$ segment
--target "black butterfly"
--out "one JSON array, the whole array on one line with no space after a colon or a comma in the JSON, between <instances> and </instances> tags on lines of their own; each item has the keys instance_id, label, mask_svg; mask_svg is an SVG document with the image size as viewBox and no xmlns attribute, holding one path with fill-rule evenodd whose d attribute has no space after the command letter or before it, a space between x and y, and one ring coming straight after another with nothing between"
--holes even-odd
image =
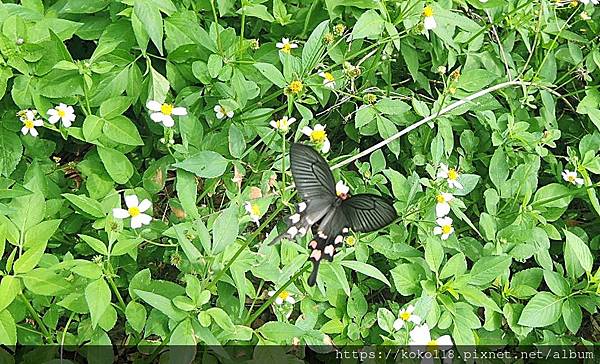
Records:
<instances>
[{"instance_id":1,"label":"black butterfly","mask_svg":"<svg viewBox=\"0 0 600 364\"><path fill-rule=\"evenodd\" d=\"M336 186L332 173L325 159L312 148L295 142L291 147L290 157L291 161L291 169L298 192L303 201L298 206L298 213L289 216L290 226L288 230L273 240L273 244L282 238L294 239L297 235L304 236L311 227L314 237L308 245L311 250L310 259L313 264L313 270L308 280L309 286L313 286L316 282L319 265L323 258L332 261L337 249L343 244L344 238L351 228L354 232L367 232L379 229L391 223L397 216L394 207L385 198L372 194L359 194L351 197L344 193L336 194Z\"/></svg>"}]
</instances>

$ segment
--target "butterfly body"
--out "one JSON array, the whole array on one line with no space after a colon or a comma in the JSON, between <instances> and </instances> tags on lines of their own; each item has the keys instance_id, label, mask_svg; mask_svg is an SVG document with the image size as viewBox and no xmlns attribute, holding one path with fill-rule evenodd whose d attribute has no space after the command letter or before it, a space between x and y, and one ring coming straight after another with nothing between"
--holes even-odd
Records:
<instances>
[{"instance_id":1,"label":"butterfly body","mask_svg":"<svg viewBox=\"0 0 600 364\"><path fill-rule=\"evenodd\" d=\"M291 146L290 158L292 174L299 194L303 201L298 206L296 213L288 217L289 225L288 230L273 240L273 244L282 238L294 239L298 236L303 236L311 229L313 238L308 245L310 252L309 259L313 264L313 270L308 280L308 285L313 286L316 282L319 265L323 259L332 261L338 249L343 245L344 237L349 233L350 229L357 232L366 232L376 230L391 223L397 216L394 208L385 198L372 194L360 194L352 196L348 195L348 188L340 182L336 185L329 166L323 157L311 147L296 143Z\"/></svg>"}]
</instances>

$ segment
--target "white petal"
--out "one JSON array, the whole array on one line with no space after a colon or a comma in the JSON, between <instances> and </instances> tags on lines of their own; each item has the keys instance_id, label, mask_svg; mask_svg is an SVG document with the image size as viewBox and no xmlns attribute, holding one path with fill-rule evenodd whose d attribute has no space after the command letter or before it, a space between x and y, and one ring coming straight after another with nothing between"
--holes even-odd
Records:
<instances>
[{"instance_id":1,"label":"white petal","mask_svg":"<svg viewBox=\"0 0 600 364\"><path fill-rule=\"evenodd\" d=\"M270 124L271 126L272 127L276 129L278 129L277 124L278 123L274 120L271 120Z\"/></svg>"},{"instance_id":2,"label":"white petal","mask_svg":"<svg viewBox=\"0 0 600 364\"><path fill-rule=\"evenodd\" d=\"M434 17L432 16L428 17L425 17L424 22L424 28L427 30L435 29L437 25L437 24Z\"/></svg>"},{"instance_id":3,"label":"white petal","mask_svg":"<svg viewBox=\"0 0 600 364\"><path fill-rule=\"evenodd\" d=\"M437 344L439 345L441 350L446 350L451 348L453 344L450 336L448 335L444 335L442 336L436 340Z\"/></svg>"},{"instance_id":4,"label":"white petal","mask_svg":"<svg viewBox=\"0 0 600 364\"><path fill-rule=\"evenodd\" d=\"M418 325L419 323L420 325L421 319L419 316L411 314L411 315L408 321L412 322Z\"/></svg>"},{"instance_id":5,"label":"white petal","mask_svg":"<svg viewBox=\"0 0 600 364\"><path fill-rule=\"evenodd\" d=\"M222 107L218 104L214 106L213 110L216 112L222 112Z\"/></svg>"},{"instance_id":6,"label":"white petal","mask_svg":"<svg viewBox=\"0 0 600 364\"><path fill-rule=\"evenodd\" d=\"M296 303L295 299L291 296L291 295L287 297L286 301L291 304L292 304L292 305Z\"/></svg>"},{"instance_id":7,"label":"white petal","mask_svg":"<svg viewBox=\"0 0 600 364\"><path fill-rule=\"evenodd\" d=\"M279 48L283 48L284 44L280 42L278 42L277 44L276 42L276 47Z\"/></svg>"},{"instance_id":8,"label":"white petal","mask_svg":"<svg viewBox=\"0 0 600 364\"><path fill-rule=\"evenodd\" d=\"M126 205L129 208L134 207L138 207L139 205L139 201L137 196L135 195L127 195L124 197Z\"/></svg>"},{"instance_id":9,"label":"white petal","mask_svg":"<svg viewBox=\"0 0 600 364\"><path fill-rule=\"evenodd\" d=\"M417 326L410 332L411 342L413 342L413 345L426 345L431 339L429 328L427 324L425 324L421 326Z\"/></svg>"},{"instance_id":10,"label":"white petal","mask_svg":"<svg viewBox=\"0 0 600 364\"><path fill-rule=\"evenodd\" d=\"M56 124L60 119L61 118L57 115L53 115L49 117L48 121L52 124Z\"/></svg>"},{"instance_id":11,"label":"white petal","mask_svg":"<svg viewBox=\"0 0 600 364\"><path fill-rule=\"evenodd\" d=\"M314 130L317 131L321 131L325 129L325 127L321 124L316 124Z\"/></svg>"},{"instance_id":12,"label":"white petal","mask_svg":"<svg viewBox=\"0 0 600 364\"><path fill-rule=\"evenodd\" d=\"M228 111L226 114L228 118L233 118L234 114L234 112L232 111Z\"/></svg>"},{"instance_id":13,"label":"white petal","mask_svg":"<svg viewBox=\"0 0 600 364\"><path fill-rule=\"evenodd\" d=\"M30 131L29 130L31 136L36 137L37 137L39 133L38 132L35 128L31 128Z\"/></svg>"},{"instance_id":14,"label":"white petal","mask_svg":"<svg viewBox=\"0 0 600 364\"><path fill-rule=\"evenodd\" d=\"M322 152L324 153L328 153L330 149L330 141L327 139L325 139L324 143L323 141Z\"/></svg>"},{"instance_id":15,"label":"white petal","mask_svg":"<svg viewBox=\"0 0 600 364\"><path fill-rule=\"evenodd\" d=\"M216 113L217 120L218 119L223 119L225 116L225 114L220 111Z\"/></svg>"},{"instance_id":16,"label":"white petal","mask_svg":"<svg viewBox=\"0 0 600 364\"><path fill-rule=\"evenodd\" d=\"M415 308L413 305L409 305L406 309L406 313L407 312L411 314L414 312Z\"/></svg>"},{"instance_id":17,"label":"white petal","mask_svg":"<svg viewBox=\"0 0 600 364\"><path fill-rule=\"evenodd\" d=\"M276 292L277 291L269 291L268 294L271 298Z\"/></svg>"},{"instance_id":18,"label":"white petal","mask_svg":"<svg viewBox=\"0 0 600 364\"><path fill-rule=\"evenodd\" d=\"M172 114L178 116L182 116L187 115L187 109L184 107L177 107L172 110Z\"/></svg>"},{"instance_id":19,"label":"white petal","mask_svg":"<svg viewBox=\"0 0 600 364\"><path fill-rule=\"evenodd\" d=\"M137 215L139 216L133 217L131 219L131 228L136 229L141 227L142 225L141 215Z\"/></svg>"},{"instance_id":20,"label":"white petal","mask_svg":"<svg viewBox=\"0 0 600 364\"><path fill-rule=\"evenodd\" d=\"M165 115L160 112L155 112L151 114L150 117L154 122L161 123L163 120Z\"/></svg>"},{"instance_id":21,"label":"white petal","mask_svg":"<svg viewBox=\"0 0 600 364\"><path fill-rule=\"evenodd\" d=\"M346 194L349 192L349 188L348 186L344 184L344 182L340 180L340 181L337 182L336 187L336 192L338 195L341 194Z\"/></svg>"},{"instance_id":22,"label":"white petal","mask_svg":"<svg viewBox=\"0 0 600 364\"><path fill-rule=\"evenodd\" d=\"M43 126L44 124L43 120L39 119L35 120L33 120L34 127L35 126Z\"/></svg>"},{"instance_id":23,"label":"white petal","mask_svg":"<svg viewBox=\"0 0 600 364\"><path fill-rule=\"evenodd\" d=\"M400 318L399 318L394 321L393 326L394 330L398 331L398 330L402 329L403 326L404 328L404 320L403 320Z\"/></svg>"},{"instance_id":24,"label":"white petal","mask_svg":"<svg viewBox=\"0 0 600 364\"><path fill-rule=\"evenodd\" d=\"M279 297L277 297L275 301L276 304L278 305L282 305L283 303L283 299Z\"/></svg>"},{"instance_id":25,"label":"white petal","mask_svg":"<svg viewBox=\"0 0 600 364\"><path fill-rule=\"evenodd\" d=\"M137 219L138 217L142 225L148 225L152 221L152 217L149 215L145 214L141 214L136 217Z\"/></svg>"},{"instance_id":26,"label":"white petal","mask_svg":"<svg viewBox=\"0 0 600 364\"><path fill-rule=\"evenodd\" d=\"M298 44L294 43L291 43L290 46L292 49L298 48Z\"/></svg>"},{"instance_id":27,"label":"white petal","mask_svg":"<svg viewBox=\"0 0 600 364\"><path fill-rule=\"evenodd\" d=\"M161 111L162 105L162 104L157 101L151 100L149 101L148 101L146 106L149 110L158 112Z\"/></svg>"},{"instance_id":28,"label":"white petal","mask_svg":"<svg viewBox=\"0 0 600 364\"><path fill-rule=\"evenodd\" d=\"M289 38L282 38L282 43L286 44L289 43Z\"/></svg>"},{"instance_id":29,"label":"white petal","mask_svg":"<svg viewBox=\"0 0 600 364\"><path fill-rule=\"evenodd\" d=\"M63 119L63 125L65 128L69 128L72 124L73 123L69 120L67 120Z\"/></svg>"},{"instance_id":30,"label":"white petal","mask_svg":"<svg viewBox=\"0 0 600 364\"><path fill-rule=\"evenodd\" d=\"M576 178L575 181L576 184L581 186L582 185L584 184L584 180L581 178Z\"/></svg>"},{"instance_id":31,"label":"white petal","mask_svg":"<svg viewBox=\"0 0 600 364\"><path fill-rule=\"evenodd\" d=\"M47 114L52 116L57 115L57 110L53 108L51 110L50 108L47 112Z\"/></svg>"},{"instance_id":32,"label":"white petal","mask_svg":"<svg viewBox=\"0 0 600 364\"><path fill-rule=\"evenodd\" d=\"M21 132L24 134L22 135L27 135L29 133L29 129L25 126L23 126L21 130Z\"/></svg>"},{"instance_id":33,"label":"white petal","mask_svg":"<svg viewBox=\"0 0 600 364\"><path fill-rule=\"evenodd\" d=\"M434 235L438 235L442 234L442 230L440 226L435 226L437 227L434 227L433 231Z\"/></svg>"},{"instance_id":34,"label":"white petal","mask_svg":"<svg viewBox=\"0 0 600 364\"><path fill-rule=\"evenodd\" d=\"M114 217L120 219L124 219L130 216L129 212L127 210L120 208L113 208L112 212Z\"/></svg>"},{"instance_id":35,"label":"white petal","mask_svg":"<svg viewBox=\"0 0 600 364\"><path fill-rule=\"evenodd\" d=\"M144 199L139 205L138 207L141 213L149 209L152 205L151 201L147 199Z\"/></svg>"},{"instance_id":36,"label":"white petal","mask_svg":"<svg viewBox=\"0 0 600 364\"><path fill-rule=\"evenodd\" d=\"M456 180L448 180L448 182L449 186L457 189L461 189L462 190L464 188L462 184Z\"/></svg>"},{"instance_id":37,"label":"white petal","mask_svg":"<svg viewBox=\"0 0 600 364\"><path fill-rule=\"evenodd\" d=\"M294 117L290 118L289 117L287 124L288 122L288 126L295 122L296 120L296 118L292 118Z\"/></svg>"},{"instance_id":38,"label":"white petal","mask_svg":"<svg viewBox=\"0 0 600 364\"><path fill-rule=\"evenodd\" d=\"M305 126L304 128L303 126L302 133L308 136L310 136L314 130L309 127L310 126Z\"/></svg>"},{"instance_id":39,"label":"white petal","mask_svg":"<svg viewBox=\"0 0 600 364\"><path fill-rule=\"evenodd\" d=\"M175 123L174 124L174 120L171 116L167 115L164 115L163 118L163 125L166 127L173 127Z\"/></svg>"},{"instance_id":40,"label":"white petal","mask_svg":"<svg viewBox=\"0 0 600 364\"><path fill-rule=\"evenodd\" d=\"M71 106L67 106L66 108L66 112L69 114L73 114L74 112L74 108Z\"/></svg>"},{"instance_id":41,"label":"white petal","mask_svg":"<svg viewBox=\"0 0 600 364\"><path fill-rule=\"evenodd\" d=\"M446 234L443 234L441 237L442 240L447 240L449 238L450 234L450 233Z\"/></svg>"},{"instance_id":42,"label":"white petal","mask_svg":"<svg viewBox=\"0 0 600 364\"><path fill-rule=\"evenodd\" d=\"M438 217L442 217L447 215L450 211L450 205L447 203L437 203L436 206L436 216Z\"/></svg>"},{"instance_id":43,"label":"white petal","mask_svg":"<svg viewBox=\"0 0 600 364\"><path fill-rule=\"evenodd\" d=\"M325 78L325 72L320 72L317 74L321 77Z\"/></svg>"}]
</instances>

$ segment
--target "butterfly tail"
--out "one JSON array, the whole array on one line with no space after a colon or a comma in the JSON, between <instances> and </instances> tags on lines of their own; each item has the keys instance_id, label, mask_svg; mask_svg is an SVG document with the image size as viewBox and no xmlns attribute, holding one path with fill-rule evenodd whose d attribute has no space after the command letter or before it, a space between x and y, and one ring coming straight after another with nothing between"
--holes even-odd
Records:
<instances>
[{"instance_id":1,"label":"butterfly tail","mask_svg":"<svg viewBox=\"0 0 600 364\"><path fill-rule=\"evenodd\" d=\"M316 283L318 272L319 267L320 265L320 261L316 261L312 259L311 258L312 265L313 263L313 268L311 273L309 277L307 282L309 286L313 287Z\"/></svg>"}]
</instances>

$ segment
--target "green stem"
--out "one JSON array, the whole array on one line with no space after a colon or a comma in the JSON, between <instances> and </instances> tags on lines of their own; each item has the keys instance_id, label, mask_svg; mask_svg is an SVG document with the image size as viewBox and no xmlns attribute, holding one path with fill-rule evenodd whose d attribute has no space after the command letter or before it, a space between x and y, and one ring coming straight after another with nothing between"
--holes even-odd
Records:
<instances>
[{"instance_id":1,"label":"green stem","mask_svg":"<svg viewBox=\"0 0 600 364\"><path fill-rule=\"evenodd\" d=\"M126 305L111 275L106 275L107 280L111 288L116 296L119 303L119 307L123 313L125 313L126 307ZM112 271L112 266L111 269Z\"/></svg>"},{"instance_id":2,"label":"green stem","mask_svg":"<svg viewBox=\"0 0 600 364\"><path fill-rule=\"evenodd\" d=\"M246 322L246 326L250 326L269 306L273 304L273 303L280 293L286 289L290 284L300 277L303 273L307 271L311 268L311 264L307 264L293 276L274 293L261 307L253 314L250 317Z\"/></svg>"},{"instance_id":3,"label":"green stem","mask_svg":"<svg viewBox=\"0 0 600 364\"><path fill-rule=\"evenodd\" d=\"M49 343L53 343L52 335L50 333L46 327L42 320L29 301L22 293L19 293L20 297L27 309L42 332L46 339Z\"/></svg>"}]
</instances>

